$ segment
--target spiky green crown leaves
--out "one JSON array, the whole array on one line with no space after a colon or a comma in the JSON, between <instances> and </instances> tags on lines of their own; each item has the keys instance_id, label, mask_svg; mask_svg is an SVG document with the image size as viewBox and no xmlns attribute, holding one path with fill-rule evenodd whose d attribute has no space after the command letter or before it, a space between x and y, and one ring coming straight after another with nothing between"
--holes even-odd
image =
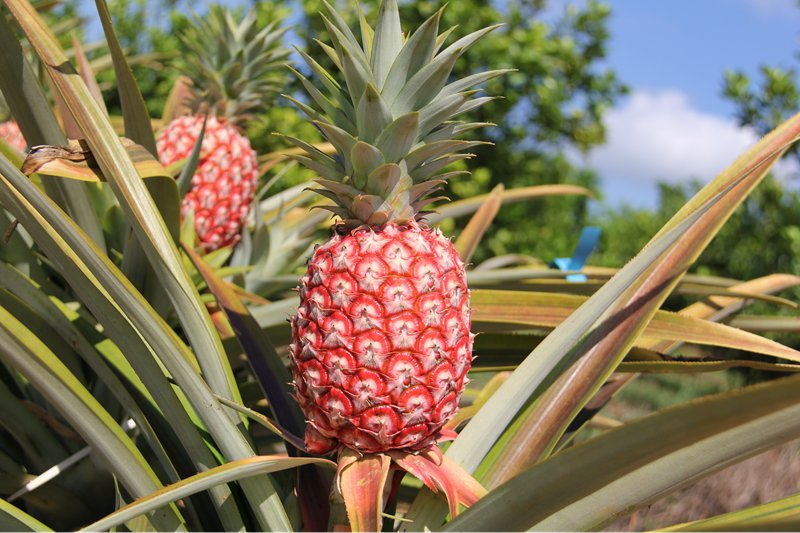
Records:
<instances>
[{"instance_id":1,"label":"spiky green crown leaves","mask_svg":"<svg viewBox=\"0 0 800 533\"><path fill-rule=\"evenodd\" d=\"M327 13L322 15L334 46L318 42L339 71L338 79L307 54L299 51L313 73L316 83L295 71L312 100L312 106L287 97L311 117L313 122L337 151L332 157L295 138L286 137L307 153L295 159L320 175L318 192L335 202L325 207L340 217L348 228L362 225L379 226L389 221L404 222L421 218L421 209L438 199L431 197L449 177L463 172L442 172L447 166L471 155L462 152L482 143L457 140L459 134L485 124L459 121L455 118L482 105L492 97L476 97L476 86L507 71L496 70L475 74L462 79L449 80L457 59L478 40L498 26L493 26L473 32L444 48L444 43L451 30L439 34L440 9L407 38L402 34L397 0L383 0L380 6L375 27L371 27L361 12L360 21L361 41L357 39L344 20L330 4L323 0Z\"/></svg>"},{"instance_id":2,"label":"spiky green crown leaves","mask_svg":"<svg viewBox=\"0 0 800 533\"><path fill-rule=\"evenodd\" d=\"M278 27L279 21L274 21L264 27L259 26L255 7L238 23L229 10L219 5L211 5L206 16L193 16L193 23L181 37L189 53L183 57L180 67L181 71L191 79L193 96L192 107L197 111L202 104L208 105L211 113L240 125L253 116L254 112L266 105L272 95L276 95L284 85L284 63L289 54L289 50L281 46L281 40L288 28Z\"/></svg>"}]
</instances>

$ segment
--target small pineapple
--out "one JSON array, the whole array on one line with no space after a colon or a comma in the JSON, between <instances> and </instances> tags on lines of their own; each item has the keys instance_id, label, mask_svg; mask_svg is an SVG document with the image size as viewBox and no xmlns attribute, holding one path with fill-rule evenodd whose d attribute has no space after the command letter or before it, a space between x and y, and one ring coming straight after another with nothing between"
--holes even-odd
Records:
<instances>
[{"instance_id":1,"label":"small pineapple","mask_svg":"<svg viewBox=\"0 0 800 533\"><path fill-rule=\"evenodd\" d=\"M21 152L25 151L27 147L27 143L21 131L17 122L10 117L10 111L6 102L1 93L0 96L0 117L5 117L4 121L0 122L0 137L5 143Z\"/></svg>"},{"instance_id":2,"label":"small pineapple","mask_svg":"<svg viewBox=\"0 0 800 533\"><path fill-rule=\"evenodd\" d=\"M267 103L271 94L277 93L280 77L276 74L289 52L279 44L286 29L276 29L276 22L259 29L254 9L237 24L230 12L220 6L212 6L204 19L199 19L182 38L189 52L184 59L183 71L191 81L192 98L189 104L194 114L173 119L161 132L157 140L159 158L165 166L190 156L202 129L205 110L209 113L201 148L201 155L189 190L182 202L182 215L193 211L197 235L205 250L209 251L237 243L251 209L258 176L256 153L241 130L253 116L253 112Z\"/></svg>"},{"instance_id":3,"label":"small pineapple","mask_svg":"<svg viewBox=\"0 0 800 533\"><path fill-rule=\"evenodd\" d=\"M442 437L442 428L456 411L472 359L473 335L470 331L470 309L465 267L448 237L422 223L422 208L438 199L431 196L455 172L441 173L450 163L469 156L461 152L480 143L455 140L459 134L482 125L452 120L490 99L476 96L473 87L502 73L493 70L450 82L451 67L462 53L493 28L478 31L441 50L446 34L438 35L441 9L407 39L402 33L396 0L383 0L374 30L362 20L362 42L358 41L339 14L326 2L325 23L334 45L324 48L342 74L343 85L307 54L301 54L316 77L314 83L297 73L316 107L296 101L337 151L333 158L296 139L288 139L307 152L296 159L319 174L319 192L334 203L325 207L340 218L329 240L315 250L299 286L300 306L292 321L291 366L298 400L307 418L306 448L321 455L343 446L361 453L426 450Z\"/></svg>"},{"instance_id":4,"label":"small pineapple","mask_svg":"<svg viewBox=\"0 0 800 533\"><path fill-rule=\"evenodd\" d=\"M26 151L27 143L16 121L10 119L0 123L0 138L10 146L22 152Z\"/></svg>"}]
</instances>

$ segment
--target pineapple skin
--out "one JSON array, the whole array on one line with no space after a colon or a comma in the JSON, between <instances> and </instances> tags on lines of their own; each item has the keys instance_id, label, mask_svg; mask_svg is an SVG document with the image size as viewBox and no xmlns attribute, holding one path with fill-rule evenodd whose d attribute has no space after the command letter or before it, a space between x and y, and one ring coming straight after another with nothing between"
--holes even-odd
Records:
<instances>
[{"instance_id":1,"label":"pineapple skin","mask_svg":"<svg viewBox=\"0 0 800 533\"><path fill-rule=\"evenodd\" d=\"M206 252L237 243L252 208L258 175L257 156L248 139L230 123L214 116L209 116L202 142L200 158L188 192L182 200L181 213L182 218L193 210L196 234ZM202 129L203 116L192 115L175 118L162 131L156 141L161 164L168 165L189 157Z\"/></svg>"},{"instance_id":2,"label":"pineapple skin","mask_svg":"<svg viewBox=\"0 0 800 533\"><path fill-rule=\"evenodd\" d=\"M300 282L300 307L291 321L290 363L297 399L307 419L306 446L310 453L325 454L343 446L365 453L404 450L418 451L435 444L445 423L456 413L471 363L474 336L470 331L470 310L465 268L450 240L438 231L412 221L402 224L391 222L378 229L364 226L342 233L335 232L325 244L317 247Z\"/></svg>"},{"instance_id":3,"label":"pineapple skin","mask_svg":"<svg viewBox=\"0 0 800 533\"><path fill-rule=\"evenodd\" d=\"M16 121L9 120L4 122L0 123L0 139L2 139L9 145L22 152L26 151L27 143Z\"/></svg>"}]
</instances>

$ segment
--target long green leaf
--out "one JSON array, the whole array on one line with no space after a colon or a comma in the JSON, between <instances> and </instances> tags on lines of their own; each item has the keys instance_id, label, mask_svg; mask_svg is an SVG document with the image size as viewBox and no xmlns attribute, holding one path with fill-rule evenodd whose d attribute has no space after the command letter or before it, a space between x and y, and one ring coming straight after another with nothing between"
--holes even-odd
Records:
<instances>
[{"instance_id":1,"label":"long green leaf","mask_svg":"<svg viewBox=\"0 0 800 533\"><path fill-rule=\"evenodd\" d=\"M150 118L146 105L115 32L108 7L104 0L96 0L95 4L98 12L113 63L118 91L125 125L125 136L144 146L154 157L158 156Z\"/></svg>"},{"instance_id":2,"label":"long green leaf","mask_svg":"<svg viewBox=\"0 0 800 533\"><path fill-rule=\"evenodd\" d=\"M221 484L242 480L250 477L310 464L322 464L335 467L334 463L325 459L317 458L290 458L282 456L259 456L227 463L178 482L132 503L81 530L82 531L103 531L119 526L127 521L185 497Z\"/></svg>"},{"instance_id":3,"label":"long green leaf","mask_svg":"<svg viewBox=\"0 0 800 533\"><path fill-rule=\"evenodd\" d=\"M108 463L130 493L139 496L144 496L161 487L159 480L137 448L116 422L46 346L29 330L4 308L0 307L0 358L23 374L37 389ZM150 518L158 529L171 529L180 528L183 521L174 506L154 514Z\"/></svg>"},{"instance_id":4,"label":"long green leaf","mask_svg":"<svg viewBox=\"0 0 800 533\"><path fill-rule=\"evenodd\" d=\"M200 158L203 140L205 135L208 115L205 115L201 128L194 146L180 174L177 179L178 189L178 194L179 198L184 198L190 189L192 184L192 178L194 175Z\"/></svg>"},{"instance_id":5,"label":"long green leaf","mask_svg":"<svg viewBox=\"0 0 800 533\"><path fill-rule=\"evenodd\" d=\"M502 203L502 196L504 188L501 183L493 189L485 202L476 212L462 231L455 242L455 247L460 257L465 263L469 262L481 239L489 227L494 218L498 213Z\"/></svg>"},{"instance_id":6,"label":"long green leaf","mask_svg":"<svg viewBox=\"0 0 800 533\"><path fill-rule=\"evenodd\" d=\"M5 531L32 531L43 532L52 531L52 529L8 502L4 499L0 498L0 530Z\"/></svg>"},{"instance_id":7,"label":"long green leaf","mask_svg":"<svg viewBox=\"0 0 800 533\"><path fill-rule=\"evenodd\" d=\"M731 326L752 332L780 332L795 333L800 332L800 318L788 316L771 316L761 315L757 316L749 315L740 315L731 319L729 323Z\"/></svg>"},{"instance_id":8,"label":"long green leaf","mask_svg":"<svg viewBox=\"0 0 800 533\"><path fill-rule=\"evenodd\" d=\"M59 91L82 130L97 162L107 179L134 229L134 233L146 252L149 261L171 300L195 351L205 376L215 393L230 399L239 400L234 378L218 337L187 272L183 267L175 243L151 197L108 119L94 100L84 82L70 64L41 18L30 5L22 0L4 0L41 58L53 82L55 89Z\"/></svg>"},{"instance_id":9,"label":"long green leaf","mask_svg":"<svg viewBox=\"0 0 800 533\"><path fill-rule=\"evenodd\" d=\"M125 136L144 147L154 157L158 157L157 149L149 113L113 27L109 10L105 0L95 0L97 10L110 51L124 120ZM161 284L152 282L157 279L152 268L147 263L147 258L138 239L131 239L126 249L124 271L163 316L168 308ZM172 180L166 182L147 180L145 184L157 208L164 220L168 231L173 240L177 243L180 225L179 208L179 199L175 193L176 183Z\"/></svg>"},{"instance_id":10,"label":"long green leaf","mask_svg":"<svg viewBox=\"0 0 800 533\"><path fill-rule=\"evenodd\" d=\"M672 360L656 361L626 361L618 364L617 371L625 373L637 372L642 373L657 373L661 372L673 374L684 373L695 373L712 372L734 368L751 368L760 370L784 373L789 372L800 372L800 365L794 364L787 364L771 363L763 361L739 360L728 360L676 361Z\"/></svg>"},{"instance_id":11,"label":"long green leaf","mask_svg":"<svg viewBox=\"0 0 800 533\"><path fill-rule=\"evenodd\" d=\"M206 416L205 420L225 454L234 460L250 457L255 453L234 422L239 420L238 415L226 412L213 397L213 393L234 400L240 400L234 378L220 340L193 284L182 264L176 247L153 201L109 122L89 93L85 85L69 63L40 17L30 5L19 0L4 0L44 63L56 89L60 92L86 136L93 153L133 226L134 233L142 245L157 276L169 296L195 352L211 391L194 382L195 392L205 397L202 401L195 397L193 402ZM253 506L260 524L265 528L291 530L287 516L271 483L267 480L247 480L242 483L246 495Z\"/></svg>"},{"instance_id":12,"label":"long green leaf","mask_svg":"<svg viewBox=\"0 0 800 533\"><path fill-rule=\"evenodd\" d=\"M187 410L177 398L154 359L156 352L226 455L253 453L243 435L234 425L199 374L193 354L106 256L93 247L71 220L45 197L16 169L0 156L0 200L21 222L50 259L128 357L167 417L172 418L174 426L188 450L193 451L193 460L200 471L216 463L189 420ZM252 487L250 495L265 515L277 516L279 521L285 515L269 480L265 479ZM222 493L217 497L223 521L227 512L235 522L237 515L232 507L223 503L228 499Z\"/></svg>"},{"instance_id":13,"label":"long green leaf","mask_svg":"<svg viewBox=\"0 0 800 533\"><path fill-rule=\"evenodd\" d=\"M564 451L529 469L496 489L444 528L449 531L521 530L576 531L599 529L616 518L720 469L772 447L800 437L800 375L681 405L633 422Z\"/></svg>"},{"instance_id":14,"label":"long green leaf","mask_svg":"<svg viewBox=\"0 0 800 533\"><path fill-rule=\"evenodd\" d=\"M572 185L540 185L504 190L502 197L502 204L507 204L525 201L536 197L560 195L576 195L593 196L592 192L585 188ZM489 193L472 197L437 207L437 212L426 215L426 221L430 224L436 224L445 219L461 217L474 212L488 199Z\"/></svg>"},{"instance_id":15,"label":"long green leaf","mask_svg":"<svg viewBox=\"0 0 800 533\"><path fill-rule=\"evenodd\" d=\"M641 333L637 346L652 349L653 342L662 341L683 342L724 347L779 357L800 363L800 352L766 338L725 325L678 313L657 311ZM556 327L588 300L581 296L515 291L473 290L471 294L471 303L474 309L472 319L479 331L482 324L526 325L550 328Z\"/></svg>"},{"instance_id":16,"label":"long green leaf","mask_svg":"<svg viewBox=\"0 0 800 533\"><path fill-rule=\"evenodd\" d=\"M797 531L800 527L800 493L775 501L704 519L664 528L659 531Z\"/></svg>"},{"instance_id":17,"label":"long green leaf","mask_svg":"<svg viewBox=\"0 0 800 533\"><path fill-rule=\"evenodd\" d=\"M0 17L0 48L3 52L0 56L0 89L8 102L29 144L34 145L52 145L57 146L66 144L66 139L39 84L34 72L24 55L16 36L5 17ZM80 183L69 183L43 175L42 181L48 194L71 215L101 249L105 249L102 226L87 194L87 185Z\"/></svg>"}]
</instances>

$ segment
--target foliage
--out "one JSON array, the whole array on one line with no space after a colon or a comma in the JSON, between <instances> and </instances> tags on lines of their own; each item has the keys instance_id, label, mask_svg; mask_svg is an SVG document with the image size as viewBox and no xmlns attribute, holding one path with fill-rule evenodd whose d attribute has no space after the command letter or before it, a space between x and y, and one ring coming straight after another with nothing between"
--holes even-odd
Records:
<instances>
[{"instance_id":1,"label":"foliage","mask_svg":"<svg viewBox=\"0 0 800 533\"><path fill-rule=\"evenodd\" d=\"M723 94L737 106L736 115L741 125L750 126L762 134L770 130L787 117L797 106L800 99L797 83L797 75L794 69L785 69L778 67L762 65L760 69L760 79L757 87L747 75L740 71L725 71Z\"/></svg>"},{"instance_id":2,"label":"foliage","mask_svg":"<svg viewBox=\"0 0 800 533\"><path fill-rule=\"evenodd\" d=\"M95 92L92 72L79 73L25 0L6 0L0 21L0 87L30 144L43 145L26 156L0 142L0 218L8 229L0 249L0 528L13 530L321 530L348 527L342 498L360 510L350 525L385 519L387 530L592 530L728 464L800 437L800 352L756 334L717 323L758 301L771 307L794 305L772 294L800 284L798 276L769 277L741 283L715 276L685 276L744 200L763 195L764 206L783 201L769 182L764 182L769 167L800 137L800 116L794 115L689 199L671 193L675 215L645 230L654 235L622 269L586 268L587 281L566 282L561 272L527 261L522 269L485 264L468 272L474 305L472 331L479 333L473 375L476 377L454 425L458 435L442 456L407 456L397 462L428 481L428 485L460 494L470 509L449 508L440 495L398 477L384 508L382 482L388 479L388 461L350 456L333 492L333 462L307 456L298 437L305 423L290 393L285 355L290 334L285 318L296 306L295 259L314 244L314 230L321 226L304 183L279 191L266 182L252 233L246 233L238 247L205 254L193 248L192 224L178 219L180 194L173 176L144 147L154 144L147 108L116 39L104 2L97 2L116 69L116 95L130 139L122 139ZM478 186L487 188L502 177L507 183L529 183L525 169L545 170L547 159L534 157L531 166L503 167L509 158L552 151L565 173L569 169L558 144L598 142L602 105L615 95L618 85L601 90L598 107L573 121L565 120L565 131L536 134L545 121L545 109L556 115L574 98L568 76L560 96L533 95L530 122L514 127L515 108L538 88L525 76L493 91L518 90L516 102L493 102L494 112L477 118L502 121L495 147L476 158ZM661 410L575 444L573 437L633 372L701 373L720 366L755 366L771 373L792 373L794 376L735 389ZM540 202L542 194L580 194L580 189L495 188L487 198L473 198L482 189L461 182L467 201L441 206L440 221L470 216L454 247L468 258L505 202ZM548 49L545 27L520 22L544 6L522 2L517 8L520 24L532 33L514 34L510 26L492 55L477 48L473 66L503 67L489 59L518 41ZM721 520L727 528L797 524L796 497L781 503L778 523L755 507ZM531 253L517 233L565 232L556 218L505 221L509 244ZM288 150L261 153L268 180L277 180L291 154ZM571 47L566 37L547 60L598 57L602 44L565 54ZM590 4L597 14L565 25L601 37L604 8ZM38 85L26 55L37 56L51 83ZM676 296L693 301L678 312L665 312L665 301ZM474 9L483 19L499 13L487 2ZM455 469L463 469L475 478L457 475L458 487L446 486ZM17 44L18 25L32 46L30 53ZM744 353L741 359L726 359L728 348ZM679 357L689 351L702 354L699 360ZM758 359L759 354L779 357L780 363ZM49 467L60 464L60 474L49 478ZM411 4L404 4L408 20L415 20ZM554 210L565 198L547 198Z\"/></svg>"}]
</instances>

